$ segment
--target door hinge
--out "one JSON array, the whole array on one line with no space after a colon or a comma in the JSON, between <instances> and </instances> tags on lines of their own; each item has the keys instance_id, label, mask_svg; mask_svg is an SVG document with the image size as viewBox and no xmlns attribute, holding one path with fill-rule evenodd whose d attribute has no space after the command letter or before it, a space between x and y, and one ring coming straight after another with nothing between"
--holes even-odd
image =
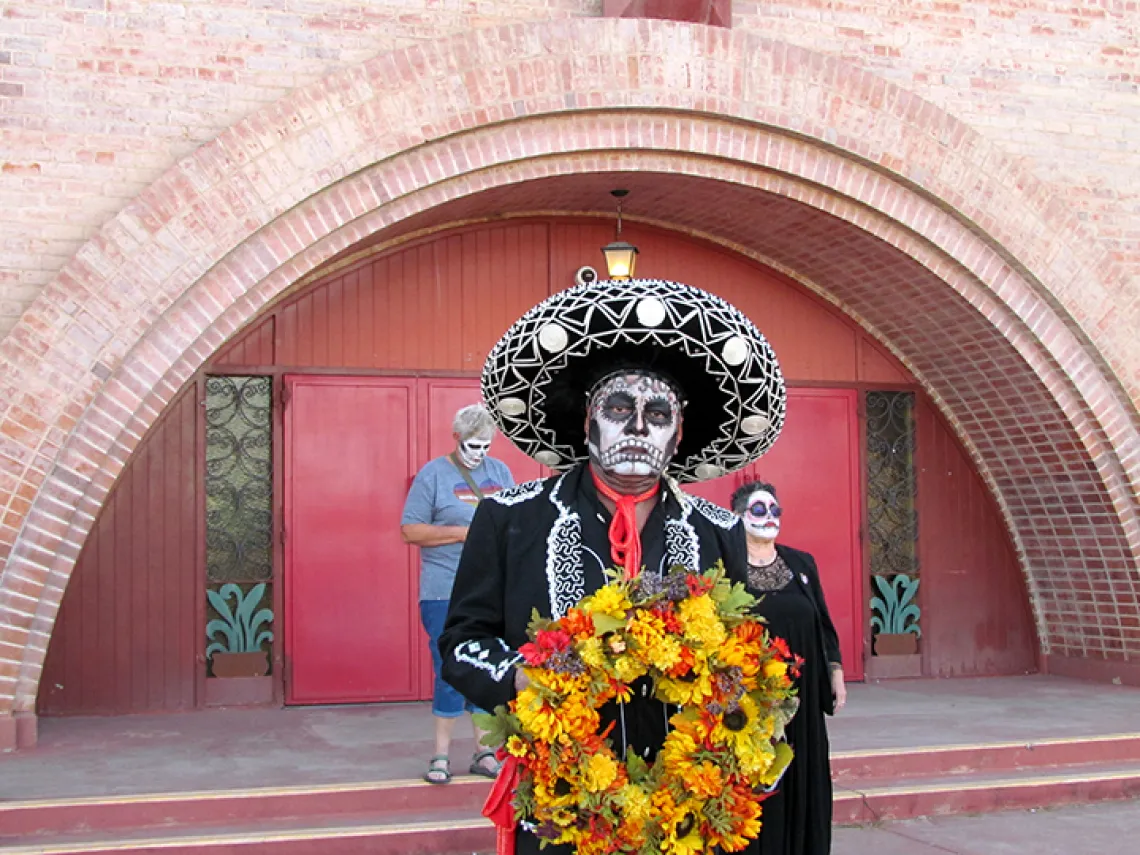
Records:
<instances>
[{"instance_id":1,"label":"door hinge","mask_svg":"<svg viewBox=\"0 0 1140 855\"><path fill-rule=\"evenodd\" d=\"M282 378L280 397L282 408L287 407L291 398L291 389L288 381L284 378Z\"/></svg>"},{"instance_id":2,"label":"door hinge","mask_svg":"<svg viewBox=\"0 0 1140 855\"><path fill-rule=\"evenodd\" d=\"M286 543L287 537L287 532L285 524L283 520L279 525L279 537L280 543L283 547Z\"/></svg>"}]
</instances>

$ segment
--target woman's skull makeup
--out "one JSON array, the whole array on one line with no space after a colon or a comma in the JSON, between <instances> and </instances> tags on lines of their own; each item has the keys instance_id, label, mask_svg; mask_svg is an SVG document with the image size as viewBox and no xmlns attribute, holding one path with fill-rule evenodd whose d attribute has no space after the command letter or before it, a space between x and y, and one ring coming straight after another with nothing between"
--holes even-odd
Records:
<instances>
[{"instance_id":1,"label":"woman's skull makeup","mask_svg":"<svg viewBox=\"0 0 1140 855\"><path fill-rule=\"evenodd\" d=\"M614 375L602 381L591 396L588 411L589 452L592 463L605 471L620 475L661 476L676 451L681 420L681 406L677 394L667 382L652 374L631 371Z\"/></svg>"},{"instance_id":2,"label":"woman's skull makeup","mask_svg":"<svg viewBox=\"0 0 1140 855\"><path fill-rule=\"evenodd\" d=\"M772 494L764 490L758 490L748 497L747 504L742 515L742 520L747 532L755 537L765 540L775 540L780 530L780 517L782 513L780 505Z\"/></svg>"},{"instance_id":3,"label":"woman's skull makeup","mask_svg":"<svg viewBox=\"0 0 1140 855\"><path fill-rule=\"evenodd\" d=\"M491 434L480 434L459 441L457 445L457 452L460 462L469 469L475 469L481 464L487 455L493 439Z\"/></svg>"}]
</instances>

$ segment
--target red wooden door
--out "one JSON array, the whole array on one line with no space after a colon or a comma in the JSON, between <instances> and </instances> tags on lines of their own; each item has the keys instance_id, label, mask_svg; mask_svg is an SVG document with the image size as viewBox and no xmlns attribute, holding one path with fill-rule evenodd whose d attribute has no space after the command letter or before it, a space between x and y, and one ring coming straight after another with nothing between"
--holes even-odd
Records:
<instances>
[{"instance_id":1,"label":"red wooden door","mask_svg":"<svg viewBox=\"0 0 1140 855\"><path fill-rule=\"evenodd\" d=\"M775 485L784 511L779 542L810 552L816 559L830 612L839 636L846 678L863 680L863 564L859 533L861 514L861 490L857 394L856 390L810 389L789 389L787 424L770 452L743 472L686 488L727 508L733 488L747 480L762 479Z\"/></svg>"},{"instance_id":2,"label":"red wooden door","mask_svg":"<svg viewBox=\"0 0 1140 855\"><path fill-rule=\"evenodd\" d=\"M415 381L407 378L286 376L288 394L284 425L285 603L285 647L288 664L286 702L296 704L411 700L419 697L419 624L412 551L400 538L400 518L409 480L416 470Z\"/></svg>"}]
</instances>

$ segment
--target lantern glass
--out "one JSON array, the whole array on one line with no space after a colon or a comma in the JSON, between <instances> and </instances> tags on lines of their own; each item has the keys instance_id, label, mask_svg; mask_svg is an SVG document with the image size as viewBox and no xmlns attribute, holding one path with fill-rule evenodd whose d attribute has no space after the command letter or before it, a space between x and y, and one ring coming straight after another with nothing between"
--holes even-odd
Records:
<instances>
[{"instance_id":1,"label":"lantern glass","mask_svg":"<svg viewBox=\"0 0 1140 855\"><path fill-rule=\"evenodd\" d=\"M623 280L633 278L638 250L634 245L621 241L614 241L602 248L606 263L609 278L613 280Z\"/></svg>"}]
</instances>

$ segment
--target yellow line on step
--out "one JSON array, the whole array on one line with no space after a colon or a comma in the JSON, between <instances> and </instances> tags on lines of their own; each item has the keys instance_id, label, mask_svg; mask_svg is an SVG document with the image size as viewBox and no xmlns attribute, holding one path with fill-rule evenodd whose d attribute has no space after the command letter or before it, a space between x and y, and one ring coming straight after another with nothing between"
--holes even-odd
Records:
<instances>
[{"instance_id":1,"label":"yellow line on step","mask_svg":"<svg viewBox=\"0 0 1140 855\"><path fill-rule=\"evenodd\" d=\"M1022 748L1033 748L1071 744L1098 743L1135 740L1140 739L1140 733L1120 733L1095 736L1043 738L1031 740L937 745L906 748L895 747L831 752L832 759L846 759L862 757L897 756L948 753L959 751L971 751L991 749Z\"/></svg>"},{"instance_id":2,"label":"yellow line on step","mask_svg":"<svg viewBox=\"0 0 1140 855\"><path fill-rule=\"evenodd\" d=\"M0 802L0 812L27 809L54 808L93 805L121 805L189 801L202 801L342 793L409 788L431 788L437 786L418 779L399 779L395 780L238 789L199 791L178 791L142 794L40 799ZM465 785L492 785L489 780L474 776L456 776L448 786Z\"/></svg>"},{"instance_id":3,"label":"yellow line on step","mask_svg":"<svg viewBox=\"0 0 1140 855\"><path fill-rule=\"evenodd\" d=\"M1140 770L1125 771L1094 774L1066 776L1057 775L1025 778L1013 778L979 781L955 781L943 780L939 783L864 788L852 787L841 784L836 785L836 801L843 797L853 798L932 793L947 791L955 792L1013 787L1037 787L1058 784L1092 783L1134 779L1140 781ZM838 792L843 790L843 796Z\"/></svg>"}]
</instances>

